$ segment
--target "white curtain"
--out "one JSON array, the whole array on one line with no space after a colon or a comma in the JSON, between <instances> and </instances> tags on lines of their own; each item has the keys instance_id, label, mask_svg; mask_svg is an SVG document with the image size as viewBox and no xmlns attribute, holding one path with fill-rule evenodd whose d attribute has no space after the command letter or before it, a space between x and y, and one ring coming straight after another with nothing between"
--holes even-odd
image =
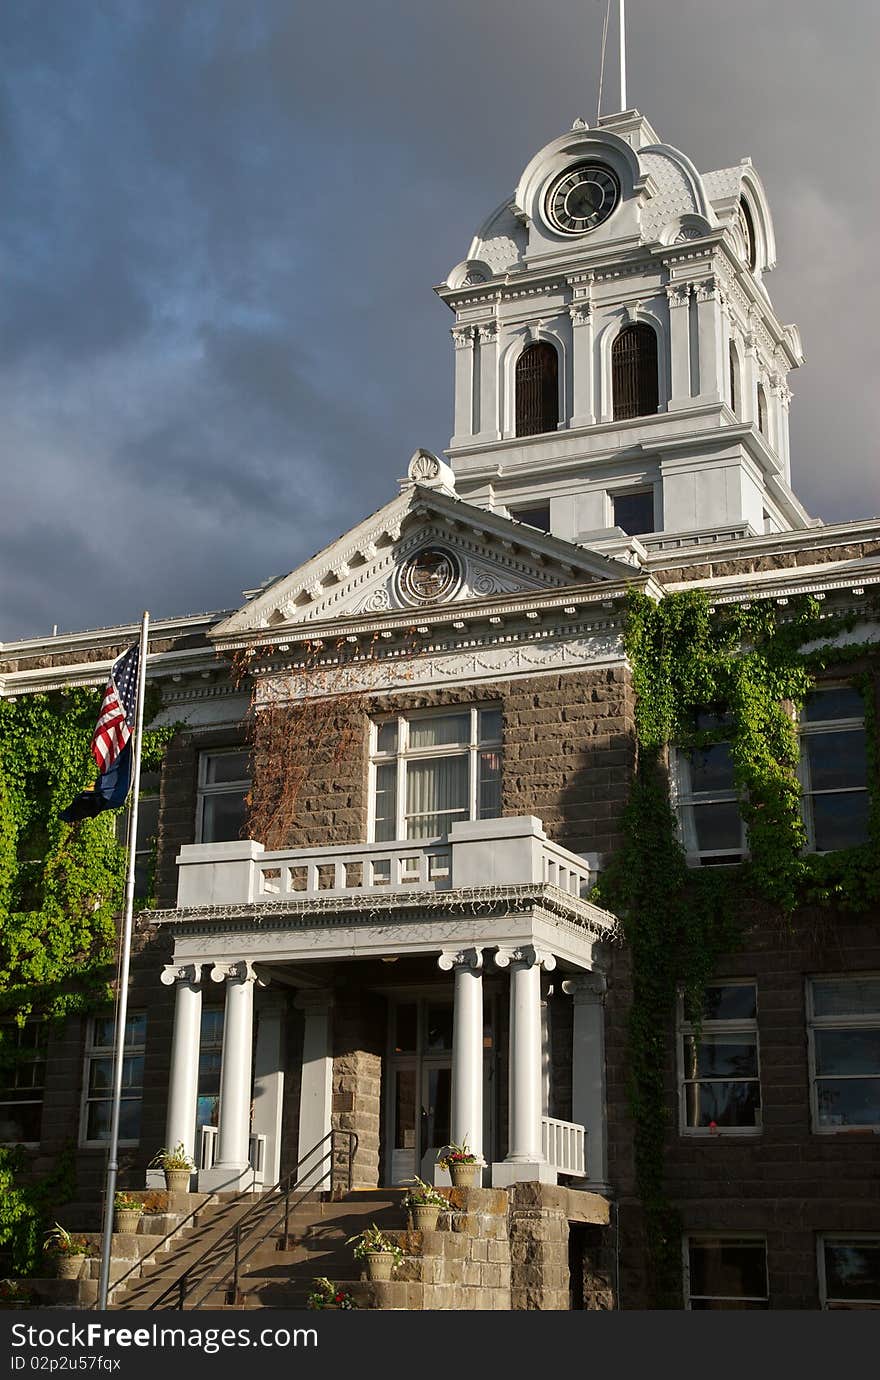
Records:
<instances>
[{"instance_id":1,"label":"white curtain","mask_svg":"<svg viewBox=\"0 0 880 1380\"><path fill-rule=\"evenodd\" d=\"M459 755L420 762L409 762L407 768L407 838L428 838L444 833L456 819L468 818L468 757Z\"/></svg>"}]
</instances>

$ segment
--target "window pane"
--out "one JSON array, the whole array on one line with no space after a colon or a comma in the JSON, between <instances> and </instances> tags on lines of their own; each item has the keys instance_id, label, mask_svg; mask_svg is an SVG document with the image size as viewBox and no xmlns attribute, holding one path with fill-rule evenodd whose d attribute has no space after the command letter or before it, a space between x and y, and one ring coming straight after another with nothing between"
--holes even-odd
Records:
<instances>
[{"instance_id":1,"label":"window pane","mask_svg":"<svg viewBox=\"0 0 880 1380\"><path fill-rule=\"evenodd\" d=\"M451 1068L431 1068L428 1072L428 1124L423 1133L433 1147L439 1147L448 1145L451 1133Z\"/></svg>"},{"instance_id":2,"label":"window pane","mask_svg":"<svg viewBox=\"0 0 880 1380\"><path fill-rule=\"evenodd\" d=\"M817 1094L819 1125L828 1127L851 1126L880 1126L880 1078L855 1078L843 1079L823 1078L817 1081Z\"/></svg>"},{"instance_id":3,"label":"window pane","mask_svg":"<svg viewBox=\"0 0 880 1380\"><path fill-rule=\"evenodd\" d=\"M375 807L375 840L379 842L392 840L396 837L397 829L396 785L397 773L396 763L389 763L376 766Z\"/></svg>"},{"instance_id":4,"label":"window pane","mask_svg":"<svg viewBox=\"0 0 880 1380\"><path fill-rule=\"evenodd\" d=\"M41 1136L42 1102L31 1103L0 1104L0 1144L14 1142L38 1142Z\"/></svg>"},{"instance_id":5,"label":"window pane","mask_svg":"<svg viewBox=\"0 0 880 1380\"><path fill-rule=\"evenodd\" d=\"M818 1074L871 1074L880 1075L880 1029L848 1029L842 1030L818 1029L814 1032L816 1067Z\"/></svg>"},{"instance_id":6,"label":"window pane","mask_svg":"<svg viewBox=\"0 0 880 1380\"><path fill-rule=\"evenodd\" d=\"M873 1301L880 1302L880 1240L871 1243L841 1242L826 1242L824 1247L827 1299Z\"/></svg>"},{"instance_id":7,"label":"window pane","mask_svg":"<svg viewBox=\"0 0 880 1380\"><path fill-rule=\"evenodd\" d=\"M865 787L867 782L866 763L866 746L864 729L848 731L838 731L806 735L802 739L802 748L807 760L809 787L813 791L818 791Z\"/></svg>"},{"instance_id":8,"label":"window pane","mask_svg":"<svg viewBox=\"0 0 880 1380\"><path fill-rule=\"evenodd\" d=\"M705 732L716 731L732 727L734 722L732 713L725 709L718 707L713 709L709 708L699 710L695 717L695 725L697 730Z\"/></svg>"},{"instance_id":9,"label":"window pane","mask_svg":"<svg viewBox=\"0 0 880 1380\"><path fill-rule=\"evenodd\" d=\"M107 1100L95 1102L91 1102L88 1107L87 1124L87 1140L109 1140L111 1109L111 1102Z\"/></svg>"},{"instance_id":10,"label":"window pane","mask_svg":"<svg viewBox=\"0 0 880 1380\"><path fill-rule=\"evenodd\" d=\"M801 717L808 722L835 720L849 718L862 718L864 714L864 704L861 694L852 687L837 687L832 689L812 691L807 695Z\"/></svg>"},{"instance_id":11,"label":"window pane","mask_svg":"<svg viewBox=\"0 0 880 1380\"><path fill-rule=\"evenodd\" d=\"M94 1019L93 1034L93 1044L97 1047L113 1047L114 1040L115 1021L113 1017L98 1017ZM128 1022L126 1028L128 1032Z\"/></svg>"},{"instance_id":12,"label":"window pane","mask_svg":"<svg viewBox=\"0 0 880 1380\"><path fill-rule=\"evenodd\" d=\"M395 1052L414 1052L417 1047L417 1018L418 1008L415 1002L398 1005L396 1009L396 1029Z\"/></svg>"},{"instance_id":13,"label":"window pane","mask_svg":"<svg viewBox=\"0 0 880 1380\"><path fill-rule=\"evenodd\" d=\"M501 740L502 736L502 714L500 710L493 709L480 711L480 726L479 733L482 742Z\"/></svg>"},{"instance_id":14,"label":"window pane","mask_svg":"<svg viewBox=\"0 0 880 1380\"><path fill-rule=\"evenodd\" d=\"M733 764L730 745L726 743L719 743L703 749L694 750L689 755L691 778L691 789L694 794L704 792L715 794L732 791L735 786Z\"/></svg>"},{"instance_id":15,"label":"window pane","mask_svg":"<svg viewBox=\"0 0 880 1380\"><path fill-rule=\"evenodd\" d=\"M738 805L734 802L719 803L693 806L693 816L698 850L701 852L722 850L740 854L742 849L742 825Z\"/></svg>"},{"instance_id":16,"label":"window pane","mask_svg":"<svg viewBox=\"0 0 880 1380\"><path fill-rule=\"evenodd\" d=\"M397 720L391 720L379 725L377 729L377 752L397 752Z\"/></svg>"},{"instance_id":17,"label":"window pane","mask_svg":"<svg viewBox=\"0 0 880 1380\"><path fill-rule=\"evenodd\" d=\"M839 794L812 796L812 806L816 851L823 852L856 846L868 842L869 800L866 790Z\"/></svg>"},{"instance_id":18,"label":"window pane","mask_svg":"<svg viewBox=\"0 0 880 1380\"><path fill-rule=\"evenodd\" d=\"M416 1081L416 1069L397 1069L395 1076L395 1131L394 1144L396 1149L415 1149Z\"/></svg>"},{"instance_id":19,"label":"window pane","mask_svg":"<svg viewBox=\"0 0 880 1380\"><path fill-rule=\"evenodd\" d=\"M735 1298L748 1297L762 1299L767 1296L766 1262L765 1242L719 1238L713 1240L691 1241L689 1249L690 1279L690 1291L692 1295L725 1296Z\"/></svg>"},{"instance_id":20,"label":"window pane","mask_svg":"<svg viewBox=\"0 0 880 1380\"><path fill-rule=\"evenodd\" d=\"M199 1055L198 1078L198 1093L200 1097L219 1096L221 1062L221 1053L217 1051L204 1051Z\"/></svg>"},{"instance_id":21,"label":"window pane","mask_svg":"<svg viewBox=\"0 0 880 1380\"><path fill-rule=\"evenodd\" d=\"M759 1082L721 1082L688 1084L685 1088L686 1123L688 1127L708 1127L713 1122L719 1127L753 1127L761 1124L760 1110L761 1106Z\"/></svg>"},{"instance_id":22,"label":"window pane","mask_svg":"<svg viewBox=\"0 0 880 1380\"><path fill-rule=\"evenodd\" d=\"M205 773L206 784L218 784L250 780L250 768L249 763L250 755L248 751L207 754L207 763Z\"/></svg>"},{"instance_id":23,"label":"window pane","mask_svg":"<svg viewBox=\"0 0 880 1380\"><path fill-rule=\"evenodd\" d=\"M89 1066L89 1094L109 1092L112 1088L113 1083L112 1072L113 1062L111 1058L91 1058Z\"/></svg>"},{"instance_id":24,"label":"window pane","mask_svg":"<svg viewBox=\"0 0 880 1380\"><path fill-rule=\"evenodd\" d=\"M714 1078L756 1078L758 1074L757 1033L733 1037L704 1035L698 1045L691 1035L684 1038L685 1077Z\"/></svg>"},{"instance_id":25,"label":"window pane","mask_svg":"<svg viewBox=\"0 0 880 1380\"><path fill-rule=\"evenodd\" d=\"M501 815L501 761L500 754L495 752L481 752L479 760L479 815L481 819L496 818Z\"/></svg>"},{"instance_id":26,"label":"window pane","mask_svg":"<svg viewBox=\"0 0 880 1380\"><path fill-rule=\"evenodd\" d=\"M633 494L619 495L613 498L614 525L620 528L628 535L636 535L654 532L654 501L652 491Z\"/></svg>"},{"instance_id":27,"label":"window pane","mask_svg":"<svg viewBox=\"0 0 880 1380\"><path fill-rule=\"evenodd\" d=\"M541 507L514 509L509 510L511 517L518 521L536 528L545 532L550 532L550 506L546 505Z\"/></svg>"},{"instance_id":28,"label":"window pane","mask_svg":"<svg viewBox=\"0 0 880 1380\"><path fill-rule=\"evenodd\" d=\"M224 1019L224 1008L209 1008L202 1009L200 1025L200 1042L203 1047L210 1044L221 1045Z\"/></svg>"},{"instance_id":29,"label":"window pane","mask_svg":"<svg viewBox=\"0 0 880 1380\"><path fill-rule=\"evenodd\" d=\"M234 792L205 796L203 804L202 842L221 842L239 840L245 820L245 793Z\"/></svg>"},{"instance_id":30,"label":"window pane","mask_svg":"<svg viewBox=\"0 0 880 1380\"><path fill-rule=\"evenodd\" d=\"M703 1006L703 1020L726 1020L755 1019L757 1014L756 989L755 984L726 984L709 986L705 992Z\"/></svg>"},{"instance_id":31,"label":"window pane","mask_svg":"<svg viewBox=\"0 0 880 1380\"><path fill-rule=\"evenodd\" d=\"M467 744L470 740L470 715L466 713L411 720L409 727L409 748L422 748L453 744Z\"/></svg>"},{"instance_id":32,"label":"window pane","mask_svg":"<svg viewBox=\"0 0 880 1380\"><path fill-rule=\"evenodd\" d=\"M137 844L138 850L146 850L151 848L158 833L159 809L159 797L146 797L139 800L138 815Z\"/></svg>"},{"instance_id":33,"label":"window pane","mask_svg":"<svg viewBox=\"0 0 880 1380\"><path fill-rule=\"evenodd\" d=\"M426 1049L433 1052L451 1050L452 1046L453 1014L452 1005L429 1005L427 1009L426 1036Z\"/></svg>"},{"instance_id":34,"label":"window pane","mask_svg":"<svg viewBox=\"0 0 880 1380\"><path fill-rule=\"evenodd\" d=\"M407 838L422 838L444 833L456 818L468 818L468 760L465 755L422 762L410 762L407 766Z\"/></svg>"},{"instance_id":35,"label":"window pane","mask_svg":"<svg viewBox=\"0 0 880 1380\"><path fill-rule=\"evenodd\" d=\"M814 980L812 984L813 1008L816 1016L880 1014L880 977L865 977L867 978Z\"/></svg>"},{"instance_id":36,"label":"window pane","mask_svg":"<svg viewBox=\"0 0 880 1380\"><path fill-rule=\"evenodd\" d=\"M140 1135L141 1113L141 1104L140 1099L134 1100L128 1100L124 1099L121 1103L120 1111L119 1134L121 1140L138 1140ZM109 1125L107 1134L109 1138Z\"/></svg>"}]
</instances>

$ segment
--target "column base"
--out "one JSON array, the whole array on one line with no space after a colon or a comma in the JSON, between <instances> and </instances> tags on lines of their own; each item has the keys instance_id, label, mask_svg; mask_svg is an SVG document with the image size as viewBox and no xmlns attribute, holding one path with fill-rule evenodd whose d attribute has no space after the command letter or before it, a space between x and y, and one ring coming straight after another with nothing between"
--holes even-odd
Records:
<instances>
[{"instance_id":1,"label":"column base","mask_svg":"<svg viewBox=\"0 0 880 1380\"><path fill-rule=\"evenodd\" d=\"M505 1161L492 1163L491 1186L495 1188L505 1188L520 1182L537 1182L555 1185L558 1180L557 1170L546 1161Z\"/></svg>"},{"instance_id":2,"label":"column base","mask_svg":"<svg viewBox=\"0 0 880 1380\"><path fill-rule=\"evenodd\" d=\"M256 1192L261 1185L256 1185L254 1171L250 1163L240 1164L216 1164L209 1169L203 1169L198 1171L198 1192L239 1192L253 1188Z\"/></svg>"}]
</instances>

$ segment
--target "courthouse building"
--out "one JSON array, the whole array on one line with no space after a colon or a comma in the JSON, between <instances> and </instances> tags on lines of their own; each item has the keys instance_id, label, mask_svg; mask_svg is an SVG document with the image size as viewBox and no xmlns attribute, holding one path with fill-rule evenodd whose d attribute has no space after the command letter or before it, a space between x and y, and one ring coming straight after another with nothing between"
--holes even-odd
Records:
<instances>
[{"instance_id":1,"label":"courthouse building","mask_svg":"<svg viewBox=\"0 0 880 1380\"><path fill-rule=\"evenodd\" d=\"M609 1206L604 1224L585 1229L571 1212L571 1306L651 1307L652 1266L635 1150L628 1035L634 992L627 923L594 888L621 846L637 757L637 696L623 631L636 594L660 604L688 590L707 590L713 611L766 604L781 621L803 595L850 619L842 638L865 652L825 672L797 709L806 852L864 848L871 837L880 519L826 525L808 514L794 492L789 441L790 377L804 359L798 328L777 318L767 287L777 254L768 196L750 158L702 173L635 109L573 127L538 152L436 292L453 314L454 420L446 458L418 450L394 494L376 494L376 511L295 570L248 593L239 609L153 622L147 679L161 692L160 722L181 724L141 801L139 915L130 997L122 1126L123 1182L140 1189L156 1147L182 1142L196 1163L192 1191L273 1186L333 1130L352 1133L354 1188L390 1188L433 1175L439 1150L462 1139L484 1160L483 1185L516 1194L517 1186L599 1195ZM680 1232L681 1307L816 1308L880 1303L880 942L876 903L855 911L831 902L819 926L799 910L787 927L740 913L742 935L708 977L701 1022L681 999L661 1034L666 1105L662 1187ZM20 1036L33 1058L0 1098L0 1139L25 1145L42 1167L74 1138L80 1203L100 1199L108 1125L112 1015L96 1012L42 1038L37 1019ZM732 872L751 852L731 750L723 740L664 754L679 840L690 868ZM19 697L105 683L110 661L137 638L135 626L7 643L0 650L1 694ZM581 1263L601 1290L574 1280Z\"/></svg>"}]
</instances>

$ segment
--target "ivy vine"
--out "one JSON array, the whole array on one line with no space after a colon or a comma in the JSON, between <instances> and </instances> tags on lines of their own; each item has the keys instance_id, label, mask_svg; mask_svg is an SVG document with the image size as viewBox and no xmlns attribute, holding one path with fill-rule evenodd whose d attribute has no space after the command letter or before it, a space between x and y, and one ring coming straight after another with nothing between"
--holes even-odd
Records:
<instances>
[{"instance_id":1,"label":"ivy vine","mask_svg":"<svg viewBox=\"0 0 880 1380\"><path fill-rule=\"evenodd\" d=\"M698 1022L705 986L721 958L742 940L746 917L756 904L767 919L790 931L799 908L808 905L863 911L880 897L880 792L873 792L868 844L825 855L805 854L798 771L797 715L818 673L834 666L862 692L865 705L870 781L877 782L878 744L874 671L878 644L831 645L831 639L853 627L853 619L823 616L822 603L811 597L794 598L783 608L770 601L714 609L705 591L686 591L655 602L635 590L628 599L625 644L637 694L636 727L638 755L631 796L622 821L624 842L601 880L600 900L620 916L633 962L633 999L628 1028L629 1103L634 1122L637 1185L645 1216L652 1293L656 1307L681 1307L680 1222L664 1186L664 1151L670 1123L664 1074L678 991L683 991L687 1014ZM748 861L733 868L696 870L687 867L668 793L668 747L698 748L722 741L729 744L748 840Z\"/></svg>"}]
</instances>

